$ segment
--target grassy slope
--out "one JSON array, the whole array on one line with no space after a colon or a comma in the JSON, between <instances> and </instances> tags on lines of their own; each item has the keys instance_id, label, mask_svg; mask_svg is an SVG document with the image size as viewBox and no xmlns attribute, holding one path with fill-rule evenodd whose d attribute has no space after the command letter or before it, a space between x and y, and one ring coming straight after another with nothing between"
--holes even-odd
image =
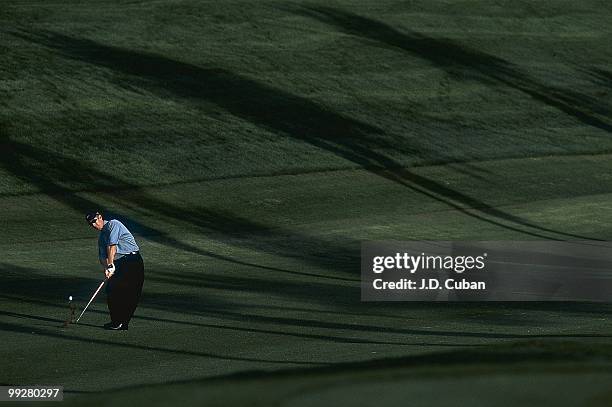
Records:
<instances>
[{"instance_id":1,"label":"grassy slope","mask_svg":"<svg viewBox=\"0 0 612 407\"><path fill-rule=\"evenodd\" d=\"M389 404L397 397L418 397L425 405L437 380L448 382L448 401L471 396L475 387L487 401L520 385L537 401L544 389L561 389L569 382L584 381L576 400L609 401L600 382L609 379L600 369L609 366L609 305L574 304L360 304L357 277L360 239L453 239L612 238L605 220L612 216L610 171L612 146L609 5L604 2L354 2L320 3L155 1L42 2L14 0L0 7L0 197L2 208L0 327L3 331L1 383L59 383L72 392L105 390L144 384L196 380L157 391L149 386L126 391L134 397L173 397L187 390L195 402L216 392L231 393L227 401L281 402L261 396L282 385L300 396L281 401L294 404L355 398L364 403L387 389ZM96 206L121 215L140 236L147 263L146 294L133 330L120 337L98 330L106 317L100 300L80 327L59 328L66 315L65 298L72 293L83 303L96 283L93 233L82 225L81 211ZM207 381L237 371L295 369L288 377L262 374ZM345 384L371 380L382 385L356 393ZM369 377L370 366L349 362L382 359ZM507 355L506 342L529 341ZM458 363L439 366L447 349ZM127 399L121 392L114 398L95 398L101 403ZM572 405L576 401L560 391L558 400ZM507 373L507 361L516 357L521 361ZM421 373L433 379L411 380Z\"/></svg>"}]
</instances>

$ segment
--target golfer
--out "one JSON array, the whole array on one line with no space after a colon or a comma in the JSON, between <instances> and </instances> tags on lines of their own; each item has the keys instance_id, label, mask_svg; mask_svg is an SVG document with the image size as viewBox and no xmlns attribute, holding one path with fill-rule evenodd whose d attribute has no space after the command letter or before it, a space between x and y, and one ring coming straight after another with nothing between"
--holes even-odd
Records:
<instances>
[{"instance_id":1,"label":"golfer","mask_svg":"<svg viewBox=\"0 0 612 407\"><path fill-rule=\"evenodd\" d=\"M101 232L98 239L99 259L104 270L105 276L108 280L106 287L108 309L110 313L111 321L103 326L106 330L127 330L129 322L133 315L140 299L144 278L144 264L134 237L124 225L118 220L104 220L102 215L98 212L91 212L86 215L86 221L94 228Z\"/></svg>"}]
</instances>

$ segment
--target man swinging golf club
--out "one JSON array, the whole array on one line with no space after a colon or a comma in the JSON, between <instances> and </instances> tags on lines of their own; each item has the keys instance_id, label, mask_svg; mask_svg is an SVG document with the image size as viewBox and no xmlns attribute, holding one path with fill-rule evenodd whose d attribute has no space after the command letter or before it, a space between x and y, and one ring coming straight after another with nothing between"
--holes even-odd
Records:
<instances>
[{"instance_id":1,"label":"man swinging golf club","mask_svg":"<svg viewBox=\"0 0 612 407\"><path fill-rule=\"evenodd\" d=\"M103 326L106 330L127 330L129 322L133 315L140 299L144 278L144 264L134 237L122 223L115 219L105 221L99 212L91 212L86 215L86 221L94 228L100 231L98 240L99 258L107 281L106 288L108 309L110 313L111 321Z\"/></svg>"}]
</instances>

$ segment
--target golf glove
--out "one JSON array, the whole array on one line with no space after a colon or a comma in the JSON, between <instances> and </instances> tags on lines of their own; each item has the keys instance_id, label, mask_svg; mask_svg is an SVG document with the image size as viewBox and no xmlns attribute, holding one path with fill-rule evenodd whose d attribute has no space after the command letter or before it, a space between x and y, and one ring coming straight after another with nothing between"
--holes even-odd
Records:
<instances>
[{"instance_id":1,"label":"golf glove","mask_svg":"<svg viewBox=\"0 0 612 407\"><path fill-rule=\"evenodd\" d=\"M115 268L114 264L111 264L106 267L105 272L106 278L110 278L114 273L115 272Z\"/></svg>"}]
</instances>

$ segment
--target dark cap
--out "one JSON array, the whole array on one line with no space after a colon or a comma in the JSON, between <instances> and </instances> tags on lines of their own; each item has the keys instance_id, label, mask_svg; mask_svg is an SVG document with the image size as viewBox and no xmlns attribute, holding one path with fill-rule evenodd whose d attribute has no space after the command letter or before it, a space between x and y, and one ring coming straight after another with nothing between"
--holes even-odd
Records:
<instances>
[{"instance_id":1,"label":"dark cap","mask_svg":"<svg viewBox=\"0 0 612 407\"><path fill-rule=\"evenodd\" d=\"M96 217L101 214L100 213L96 211L97 212L88 212L85 217L86 221L90 224L95 221Z\"/></svg>"}]
</instances>

